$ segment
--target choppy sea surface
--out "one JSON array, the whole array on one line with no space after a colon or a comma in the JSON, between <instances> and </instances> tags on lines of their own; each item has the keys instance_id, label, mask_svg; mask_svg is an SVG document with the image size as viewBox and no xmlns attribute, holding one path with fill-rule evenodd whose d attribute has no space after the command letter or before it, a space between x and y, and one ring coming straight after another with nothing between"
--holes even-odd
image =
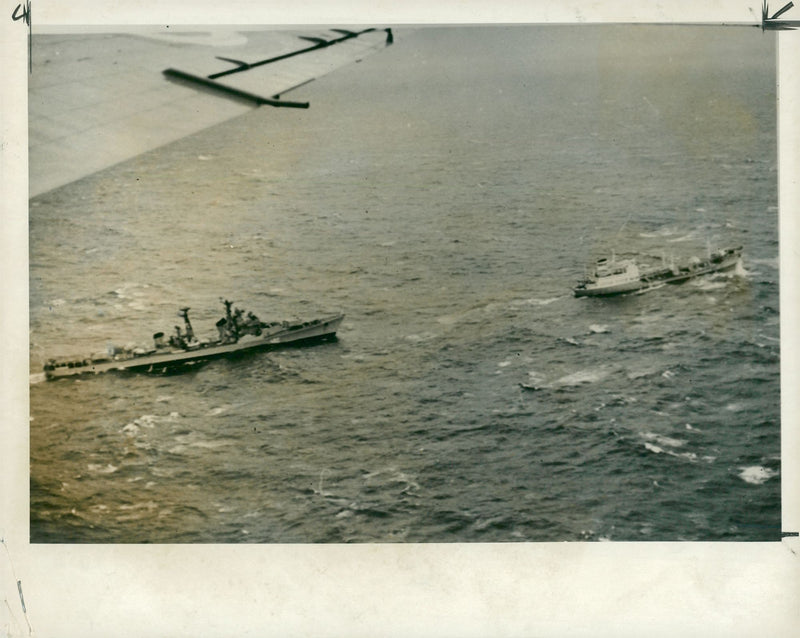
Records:
<instances>
[{"instance_id":1,"label":"choppy sea surface","mask_svg":"<svg viewBox=\"0 0 800 638\"><path fill-rule=\"evenodd\" d=\"M395 46L300 89L309 111L264 108L34 199L30 205L30 313L31 319L30 528L32 542L155 542L280 543L643 540L777 540L780 536L780 431L775 43L756 29L588 26L443 28L398 32ZM212 336L222 296L268 319L309 318L339 310L347 314L335 343L213 362L179 376L119 374L44 382L38 373L47 357L104 351L107 344L148 343L153 331L172 331L178 307L190 305L196 332ZM743 245L743 259L733 272L615 299L575 299L571 292L589 262L611 251L682 258L704 254L708 246Z\"/></svg>"}]
</instances>

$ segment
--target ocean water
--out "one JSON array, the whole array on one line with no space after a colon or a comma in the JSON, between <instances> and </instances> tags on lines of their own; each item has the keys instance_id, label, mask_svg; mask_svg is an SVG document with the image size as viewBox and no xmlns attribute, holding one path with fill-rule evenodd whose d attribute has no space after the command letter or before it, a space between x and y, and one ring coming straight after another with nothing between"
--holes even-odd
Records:
<instances>
[{"instance_id":1,"label":"ocean water","mask_svg":"<svg viewBox=\"0 0 800 638\"><path fill-rule=\"evenodd\" d=\"M30 201L31 423L31 542L267 543L711 540L777 540L780 536L780 433L775 41L758 30L693 27L582 26L397 29L395 46L300 89L310 110L260 109ZM119 374L44 382L38 373L47 357L104 351L107 344L148 343L153 331L171 331L179 306L191 306L196 333L213 335L223 296L267 319L307 318L340 310L347 315L335 343L214 362L179 376ZM705 253L707 246L743 245L743 258L736 271L615 299L575 299L570 291L590 261L611 251L682 257Z\"/></svg>"}]
</instances>

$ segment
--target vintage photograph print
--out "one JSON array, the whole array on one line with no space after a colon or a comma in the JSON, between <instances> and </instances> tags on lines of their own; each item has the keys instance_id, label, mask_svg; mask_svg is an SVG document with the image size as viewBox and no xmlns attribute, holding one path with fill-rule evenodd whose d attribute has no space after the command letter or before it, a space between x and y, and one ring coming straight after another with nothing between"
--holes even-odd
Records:
<instances>
[{"instance_id":1,"label":"vintage photograph print","mask_svg":"<svg viewBox=\"0 0 800 638\"><path fill-rule=\"evenodd\" d=\"M33 34L29 96L30 196L30 541L40 543L442 543L576 541L775 541L781 538L780 384L776 34L755 27L622 25L461 26L220 30L119 30Z\"/></svg>"}]
</instances>

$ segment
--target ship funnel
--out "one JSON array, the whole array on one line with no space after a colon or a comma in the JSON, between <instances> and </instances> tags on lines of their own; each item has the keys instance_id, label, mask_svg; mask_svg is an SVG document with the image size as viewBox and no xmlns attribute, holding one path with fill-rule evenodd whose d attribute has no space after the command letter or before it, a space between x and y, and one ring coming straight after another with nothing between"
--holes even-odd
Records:
<instances>
[{"instance_id":1,"label":"ship funnel","mask_svg":"<svg viewBox=\"0 0 800 638\"><path fill-rule=\"evenodd\" d=\"M158 332L153 334L154 344L156 348L161 348L165 347L164 338L164 332Z\"/></svg>"}]
</instances>

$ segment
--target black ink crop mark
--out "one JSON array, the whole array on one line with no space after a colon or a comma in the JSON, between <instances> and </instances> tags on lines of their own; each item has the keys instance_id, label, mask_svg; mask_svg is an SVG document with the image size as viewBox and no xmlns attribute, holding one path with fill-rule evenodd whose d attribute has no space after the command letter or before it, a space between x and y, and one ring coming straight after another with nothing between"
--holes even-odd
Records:
<instances>
[{"instance_id":1,"label":"black ink crop mark","mask_svg":"<svg viewBox=\"0 0 800 638\"><path fill-rule=\"evenodd\" d=\"M32 14L31 4L31 0L27 0L24 4L18 4L15 8L12 14L12 20L15 21L23 20L28 28L29 70L29 74L32 73L32 22L31 18Z\"/></svg>"}]
</instances>

